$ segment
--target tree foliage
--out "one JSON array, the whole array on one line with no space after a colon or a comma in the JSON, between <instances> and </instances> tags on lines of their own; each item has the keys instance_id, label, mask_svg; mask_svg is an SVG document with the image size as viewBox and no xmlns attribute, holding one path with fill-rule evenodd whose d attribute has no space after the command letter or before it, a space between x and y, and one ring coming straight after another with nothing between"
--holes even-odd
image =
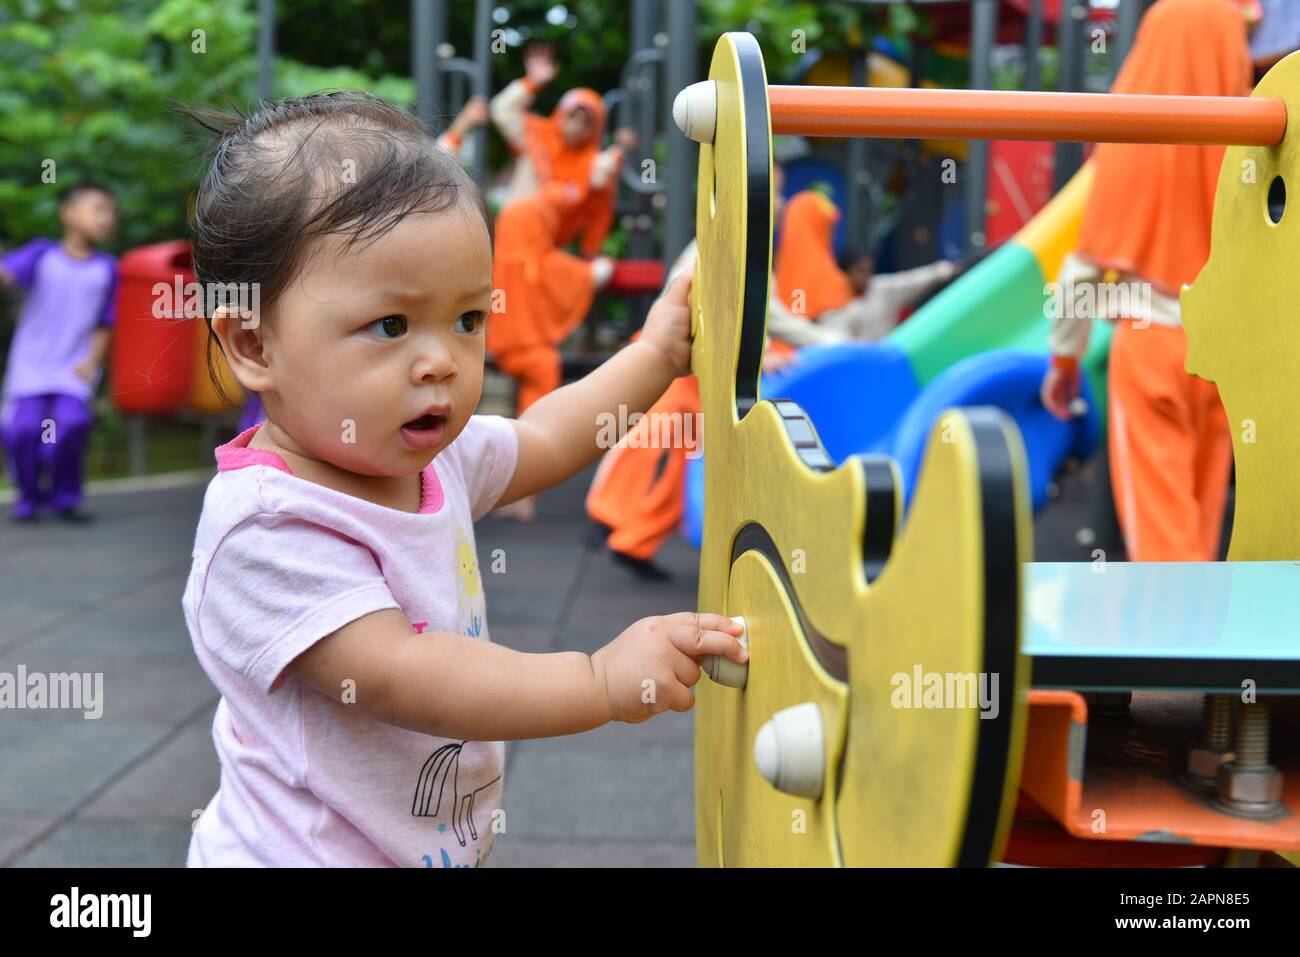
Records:
<instances>
[{"instance_id":1,"label":"tree foliage","mask_svg":"<svg viewBox=\"0 0 1300 957\"><path fill-rule=\"evenodd\" d=\"M197 181L202 140L194 126L170 110L175 105L252 107L257 98L256 0L4 0L0 7L0 247L9 247L37 235L58 235L57 196L64 187L84 177L106 182L119 195L121 227L111 246L114 251L182 235L188 201ZM412 101L410 0L279 0L274 95L301 95L318 89L363 87L405 105ZM628 4L596 0L501 0L493 14L505 50L493 57L493 89L522 74L523 49L534 40L555 45L562 71L536 107L547 111L565 88L581 84L603 91L616 86L629 53ZM885 14L856 4L741 0L701 0L696 41L701 72L718 33L747 28L761 39L772 80L787 77L801 56L794 39L798 30L807 49L835 50L862 43L863 26L878 23ZM456 0L450 6L449 38L458 56L472 57L473 2ZM492 157L507 159L498 141Z\"/></svg>"},{"instance_id":2,"label":"tree foliage","mask_svg":"<svg viewBox=\"0 0 1300 957\"><path fill-rule=\"evenodd\" d=\"M255 85L256 64L252 57L255 19L243 5L210 0L5 0L7 13L0 18L0 242L8 246L37 235L58 235L57 195L82 177L102 181L118 193L122 225L112 247L118 249L179 235L198 168L194 160L197 144L190 125L169 111L174 104L223 106L225 94L244 102Z\"/></svg>"}]
</instances>

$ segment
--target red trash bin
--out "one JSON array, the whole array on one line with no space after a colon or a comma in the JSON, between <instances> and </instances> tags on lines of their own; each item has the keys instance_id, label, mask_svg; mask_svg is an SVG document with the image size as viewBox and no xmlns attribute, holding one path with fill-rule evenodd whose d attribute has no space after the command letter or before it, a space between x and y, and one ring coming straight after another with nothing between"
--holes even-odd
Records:
<instances>
[{"instance_id":1,"label":"red trash bin","mask_svg":"<svg viewBox=\"0 0 1300 957\"><path fill-rule=\"evenodd\" d=\"M186 315L186 302L194 298L197 289L189 242L178 240L135 248L124 253L119 262L116 322L112 339L111 392L115 405L124 413L167 414L183 408L189 400L195 353L196 320Z\"/></svg>"}]
</instances>

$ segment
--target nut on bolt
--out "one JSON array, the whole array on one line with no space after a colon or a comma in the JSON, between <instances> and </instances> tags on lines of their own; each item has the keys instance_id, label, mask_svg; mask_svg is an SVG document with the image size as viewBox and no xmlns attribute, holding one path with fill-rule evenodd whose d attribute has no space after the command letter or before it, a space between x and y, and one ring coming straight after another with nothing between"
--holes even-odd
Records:
<instances>
[{"instance_id":1,"label":"nut on bolt","mask_svg":"<svg viewBox=\"0 0 1300 957\"><path fill-rule=\"evenodd\" d=\"M1188 752L1186 772L1184 778L1188 783L1207 790L1213 790L1216 786L1217 774L1222 763L1230 756L1231 752L1216 750L1204 744L1198 744L1191 747Z\"/></svg>"},{"instance_id":2,"label":"nut on bolt","mask_svg":"<svg viewBox=\"0 0 1300 957\"><path fill-rule=\"evenodd\" d=\"M1237 816L1259 819L1270 819L1281 816L1285 811L1281 803L1283 784L1281 772L1269 763L1269 739L1270 721L1267 707L1261 703L1242 704L1238 718L1234 761L1219 765L1217 773L1215 807Z\"/></svg>"},{"instance_id":3,"label":"nut on bolt","mask_svg":"<svg viewBox=\"0 0 1300 957\"><path fill-rule=\"evenodd\" d=\"M1200 790L1215 790L1219 766L1234 756L1231 750L1233 702L1232 697L1224 694L1206 694L1204 698L1202 712L1203 723L1200 741L1189 748L1183 781L1187 784Z\"/></svg>"},{"instance_id":4,"label":"nut on bolt","mask_svg":"<svg viewBox=\"0 0 1300 957\"><path fill-rule=\"evenodd\" d=\"M1215 803L1221 809L1240 816L1268 819L1282 815L1283 808L1280 802L1283 791L1283 780L1281 772L1271 765L1260 768L1242 768L1233 761L1219 765L1216 781L1217 797Z\"/></svg>"}]
</instances>

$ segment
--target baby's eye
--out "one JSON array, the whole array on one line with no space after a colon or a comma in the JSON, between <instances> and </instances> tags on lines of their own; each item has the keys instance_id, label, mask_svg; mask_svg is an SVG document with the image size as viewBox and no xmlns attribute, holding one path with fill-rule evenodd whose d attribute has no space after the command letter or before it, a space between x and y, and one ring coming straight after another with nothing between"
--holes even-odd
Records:
<instances>
[{"instance_id":1,"label":"baby's eye","mask_svg":"<svg viewBox=\"0 0 1300 957\"><path fill-rule=\"evenodd\" d=\"M407 330L407 322L404 316L396 315L390 315L374 321L365 328L379 338L390 339L400 337Z\"/></svg>"},{"instance_id":2,"label":"baby's eye","mask_svg":"<svg viewBox=\"0 0 1300 957\"><path fill-rule=\"evenodd\" d=\"M462 314L457 320L458 325L464 323L468 320L468 327L458 326L461 330L471 334L475 332L479 326L485 319L484 313L480 311L473 311Z\"/></svg>"}]
</instances>

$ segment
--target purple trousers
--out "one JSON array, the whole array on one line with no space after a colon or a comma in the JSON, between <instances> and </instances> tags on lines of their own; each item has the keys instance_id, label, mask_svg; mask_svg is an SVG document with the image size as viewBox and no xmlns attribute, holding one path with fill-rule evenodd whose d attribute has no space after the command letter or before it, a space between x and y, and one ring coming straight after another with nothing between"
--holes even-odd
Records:
<instances>
[{"instance_id":1,"label":"purple trousers","mask_svg":"<svg viewBox=\"0 0 1300 957\"><path fill-rule=\"evenodd\" d=\"M82 502L82 474L84 457L93 419L90 403L76 396L58 393L10 399L0 412L0 436L18 494L12 510L16 517L26 517L34 514L40 505L58 510L74 508ZM41 487L42 475L49 475L49 487Z\"/></svg>"}]
</instances>

